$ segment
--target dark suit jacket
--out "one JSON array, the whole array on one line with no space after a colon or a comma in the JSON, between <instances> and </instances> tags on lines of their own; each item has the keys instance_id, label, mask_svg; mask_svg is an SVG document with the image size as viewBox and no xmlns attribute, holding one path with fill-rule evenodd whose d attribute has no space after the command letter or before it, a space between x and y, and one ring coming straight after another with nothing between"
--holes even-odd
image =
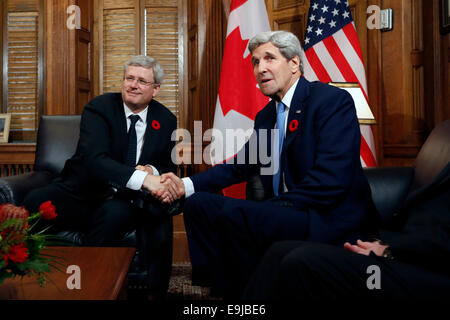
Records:
<instances>
[{"instance_id":1,"label":"dark suit jacket","mask_svg":"<svg viewBox=\"0 0 450 320\"><path fill-rule=\"evenodd\" d=\"M414 192L407 198L403 207L400 211L398 216L405 222L401 232L396 232L380 231L380 237L390 248L395 259L424 267L426 269L442 272L448 274L450 267L450 166L450 162L429 186L428 185Z\"/></svg>"},{"instance_id":2,"label":"dark suit jacket","mask_svg":"<svg viewBox=\"0 0 450 320\"><path fill-rule=\"evenodd\" d=\"M281 166L288 191L271 200L284 200L292 203L295 208L309 214L309 240L333 243L338 243L349 236L369 227L374 217L374 209L369 186L360 163L360 130L352 97L346 91L318 82L309 82L302 76L297 85L289 111L286 134L281 157ZM191 177L196 191L217 191L227 186L244 181L253 173L260 173L260 169L271 164L263 164L259 158L256 164L237 164L229 162L214 167L207 171ZM250 140L257 139L259 148L265 142L258 129L273 130L276 120L276 103L272 101L256 115L254 126L256 132ZM260 175L266 193L273 196L272 183L272 175ZM240 152L248 161L251 142L248 142ZM269 138L265 145L270 151L271 143ZM291 124L293 120L298 121L298 128Z\"/></svg>"},{"instance_id":3,"label":"dark suit jacket","mask_svg":"<svg viewBox=\"0 0 450 320\"><path fill-rule=\"evenodd\" d=\"M59 179L62 186L72 193L82 196L93 197L103 192L109 186L125 189L127 183L135 169L124 164L126 159L128 143L126 119L123 106L123 101L120 93L108 93L97 97L90 101L83 110L80 127L80 135L75 155L67 161ZM176 143L170 138L177 125L175 116L165 107L156 100L152 100L148 108L147 119L147 125L142 152L138 164L151 164L161 173L170 171L175 172L176 166L171 159L171 152ZM161 128L155 129L152 125L153 121L159 122Z\"/></svg>"}]
</instances>

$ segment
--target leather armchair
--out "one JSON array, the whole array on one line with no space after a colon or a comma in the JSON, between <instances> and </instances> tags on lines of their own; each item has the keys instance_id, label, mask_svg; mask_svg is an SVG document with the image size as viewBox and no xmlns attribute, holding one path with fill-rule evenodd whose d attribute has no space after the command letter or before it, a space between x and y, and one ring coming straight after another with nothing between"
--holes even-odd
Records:
<instances>
[{"instance_id":1,"label":"leather armchair","mask_svg":"<svg viewBox=\"0 0 450 320\"><path fill-rule=\"evenodd\" d=\"M41 116L38 132L34 168L33 172L8 177L0 179L0 203L10 203L21 206L27 193L33 189L38 188L50 183L62 170L66 160L70 158L75 152L78 139L81 116L75 115L68 116ZM151 268L163 268L159 270L171 270L172 258L172 219L168 219L157 235L160 245L159 257L152 257ZM139 247L129 273L129 283L146 289L145 272L139 268ZM71 230L63 230L56 235L74 245L84 245L84 233ZM123 246L136 247L137 243L143 243L137 240L141 233L134 230L125 235L121 240L117 242L117 246ZM133 203L139 207L152 206L155 200L148 194L135 192L136 197ZM181 212L181 204L177 203L169 208L169 216ZM111 187L103 199L116 193L117 189ZM161 285L156 278L157 286Z\"/></svg>"},{"instance_id":2,"label":"leather armchair","mask_svg":"<svg viewBox=\"0 0 450 320\"><path fill-rule=\"evenodd\" d=\"M386 167L364 168L371 190L374 203L377 210L380 216L380 228L391 230L397 230L400 226L401 222L397 217L397 212L409 194L414 191L432 182L437 176L447 165L450 161L450 120L447 120L436 127L430 134L420 150L416 159L412 167ZM262 200L266 198L261 182L258 176L252 176L247 184L247 199L256 200Z\"/></svg>"},{"instance_id":3,"label":"leather armchair","mask_svg":"<svg viewBox=\"0 0 450 320\"><path fill-rule=\"evenodd\" d=\"M75 152L79 135L79 131L81 116L75 115L67 116L41 116L37 138L36 151L34 167L34 171L27 173L0 179L0 203L11 203L17 205L22 205L24 199L28 192L36 188L42 187L50 183L62 170L66 160L70 158ZM60 237L75 245L84 245L84 233L70 230L65 230L58 233ZM127 246L136 246L136 241L135 230L127 234L118 245ZM110 191L111 195L116 191L112 188Z\"/></svg>"},{"instance_id":4,"label":"leather armchair","mask_svg":"<svg viewBox=\"0 0 450 320\"><path fill-rule=\"evenodd\" d=\"M367 168L364 169L371 188L373 201L381 218L381 228L391 230L399 230L403 222L398 216L398 211L409 194L431 183L437 176L450 162L450 120L447 120L434 128L421 148L416 158L412 167Z\"/></svg>"}]
</instances>

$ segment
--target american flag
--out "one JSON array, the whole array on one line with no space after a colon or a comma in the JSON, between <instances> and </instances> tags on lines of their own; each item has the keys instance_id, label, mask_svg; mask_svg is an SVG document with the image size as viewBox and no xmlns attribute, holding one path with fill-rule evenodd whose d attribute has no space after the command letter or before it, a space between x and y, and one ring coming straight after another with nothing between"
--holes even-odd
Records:
<instances>
[{"instance_id":1,"label":"american flag","mask_svg":"<svg viewBox=\"0 0 450 320\"><path fill-rule=\"evenodd\" d=\"M363 59L358 38L347 0L311 0L305 37L304 42L304 49L303 60L305 77L310 81L333 82L358 82L368 102L368 93ZM370 126L366 125L361 125L361 149L360 153L362 165L367 167L376 166L375 147L372 132Z\"/></svg>"}]
</instances>

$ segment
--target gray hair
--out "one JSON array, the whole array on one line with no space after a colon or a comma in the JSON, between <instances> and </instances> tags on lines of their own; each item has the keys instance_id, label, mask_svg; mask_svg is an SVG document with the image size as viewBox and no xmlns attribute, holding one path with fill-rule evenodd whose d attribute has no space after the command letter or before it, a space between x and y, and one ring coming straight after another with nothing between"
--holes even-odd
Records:
<instances>
[{"instance_id":1,"label":"gray hair","mask_svg":"<svg viewBox=\"0 0 450 320\"><path fill-rule=\"evenodd\" d=\"M300 70L303 75L303 62L301 58L302 49L299 41L297 37L293 33L286 31L271 31L269 32L262 32L253 37L250 41L248 46L251 53L258 47L269 42L278 48L283 56L288 60L290 60L296 56L298 56L300 60Z\"/></svg>"},{"instance_id":2,"label":"gray hair","mask_svg":"<svg viewBox=\"0 0 450 320\"><path fill-rule=\"evenodd\" d=\"M151 69L153 70L153 74L154 80L156 84L161 84L163 80L164 76L164 72L162 67L159 62L155 59L151 57L143 55L139 55L133 57L125 63L124 68L124 73L127 71L129 66L136 66L143 67L147 69Z\"/></svg>"}]
</instances>

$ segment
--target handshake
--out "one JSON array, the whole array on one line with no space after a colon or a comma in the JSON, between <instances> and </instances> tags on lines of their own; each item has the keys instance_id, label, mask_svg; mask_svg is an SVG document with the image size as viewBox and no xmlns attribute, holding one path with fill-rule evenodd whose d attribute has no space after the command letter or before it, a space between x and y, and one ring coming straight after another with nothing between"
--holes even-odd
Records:
<instances>
[{"instance_id":1,"label":"handshake","mask_svg":"<svg viewBox=\"0 0 450 320\"><path fill-rule=\"evenodd\" d=\"M146 167L138 165L135 169L145 171L149 173L144 180L142 188L146 189L156 198L160 201L165 204L170 204L177 200L181 198L185 195L185 189L183 181L177 176L171 172L160 175L162 176L157 176L153 175L153 171L151 167Z\"/></svg>"}]
</instances>

